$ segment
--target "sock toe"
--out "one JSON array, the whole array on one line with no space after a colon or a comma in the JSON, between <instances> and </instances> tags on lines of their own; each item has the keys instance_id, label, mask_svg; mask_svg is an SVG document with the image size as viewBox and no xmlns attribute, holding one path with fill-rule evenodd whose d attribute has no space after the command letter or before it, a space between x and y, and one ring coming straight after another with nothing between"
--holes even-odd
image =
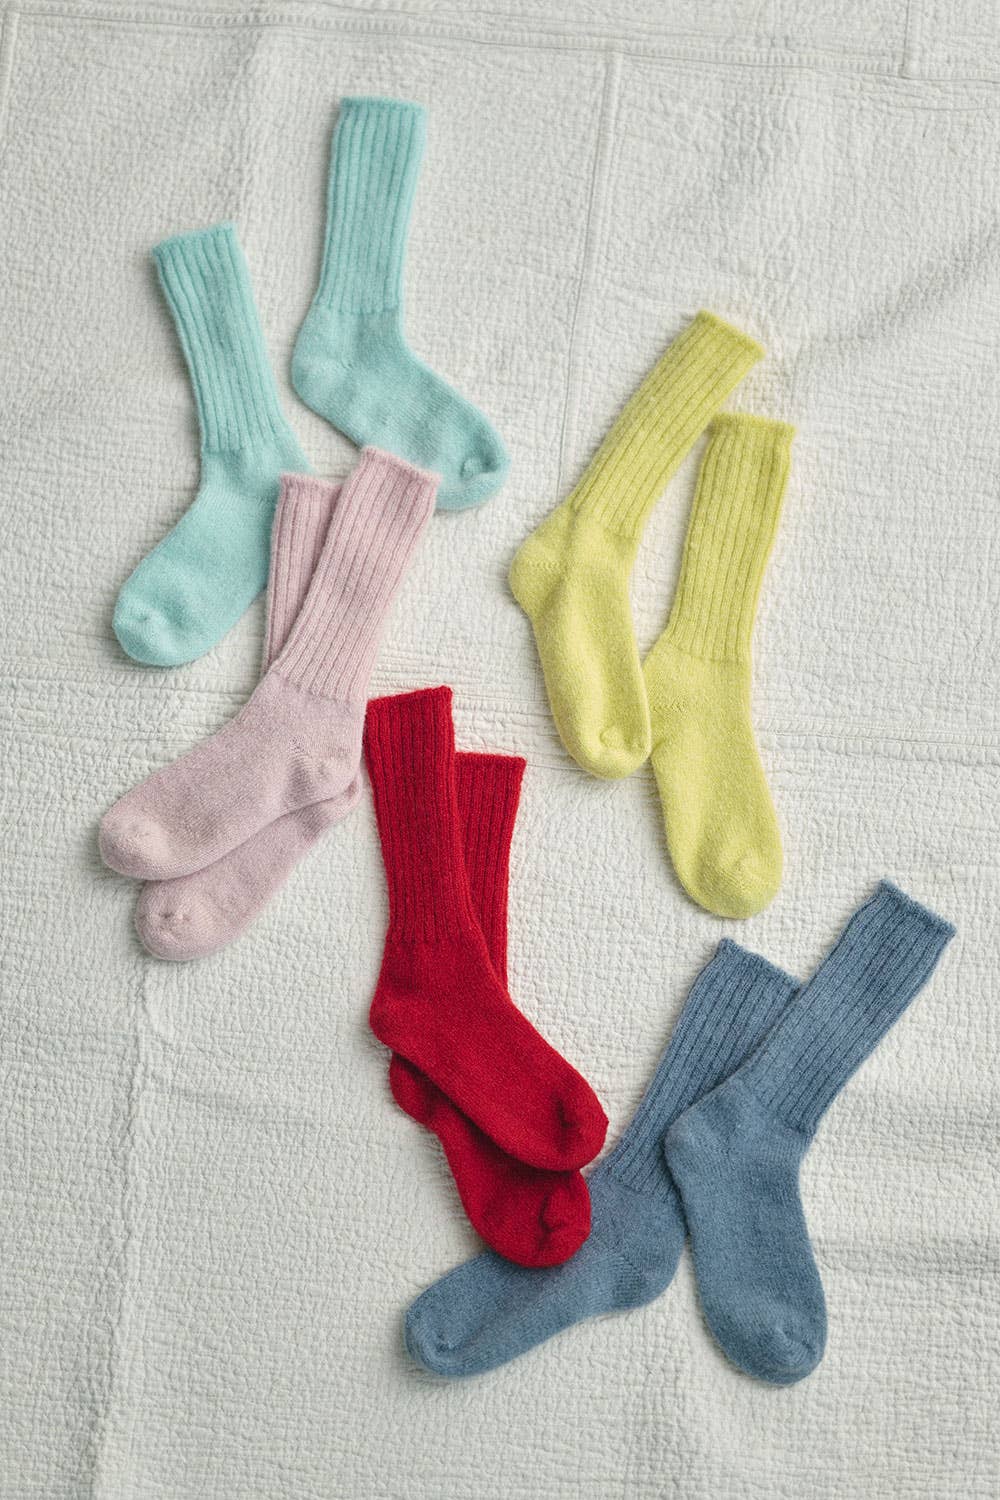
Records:
<instances>
[{"instance_id":1,"label":"sock toe","mask_svg":"<svg viewBox=\"0 0 1000 1500\"><path fill-rule=\"evenodd\" d=\"M736 1316L728 1298L723 1305L705 1305L709 1324L723 1351L738 1368L755 1378L776 1385L792 1384L806 1377L821 1360L825 1347L825 1316L810 1317L806 1311L789 1304L781 1307L771 1297L744 1292Z\"/></svg>"},{"instance_id":2,"label":"sock toe","mask_svg":"<svg viewBox=\"0 0 1000 1500\"><path fill-rule=\"evenodd\" d=\"M755 1377L775 1385L790 1385L802 1380L814 1370L821 1360L825 1345L825 1337L789 1318L784 1324L775 1326L759 1339L748 1362L740 1361L741 1367Z\"/></svg>"},{"instance_id":3,"label":"sock toe","mask_svg":"<svg viewBox=\"0 0 1000 1500\"><path fill-rule=\"evenodd\" d=\"M591 774L605 780L619 780L630 776L648 759L651 749L651 738L648 724L632 722L610 722L597 716L584 716L561 713L556 716L560 736L573 757L582 768Z\"/></svg>"},{"instance_id":4,"label":"sock toe","mask_svg":"<svg viewBox=\"0 0 1000 1500\"><path fill-rule=\"evenodd\" d=\"M729 883L733 905L740 907L740 915L753 916L765 908L774 898L780 888L782 871L780 851L776 858L771 858L765 849L752 849L740 859L731 872Z\"/></svg>"},{"instance_id":5,"label":"sock toe","mask_svg":"<svg viewBox=\"0 0 1000 1500\"><path fill-rule=\"evenodd\" d=\"M679 860L675 860L675 867L687 891L697 903L718 916L742 921L757 914L773 901L781 885L781 858L771 859L765 851L752 848L730 860L722 861L710 851L699 861L689 877L685 877Z\"/></svg>"},{"instance_id":6,"label":"sock toe","mask_svg":"<svg viewBox=\"0 0 1000 1500\"><path fill-rule=\"evenodd\" d=\"M182 665L194 660L208 648L200 642L196 642L156 607L119 599L113 618L113 630L122 648L130 658L144 665L167 667Z\"/></svg>"},{"instance_id":7,"label":"sock toe","mask_svg":"<svg viewBox=\"0 0 1000 1500\"><path fill-rule=\"evenodd\" d=\"M139 938L146 950L155 956L169 961L183 961L209 955L226 941L225 935L220 936L214 912L195 897L186 897L169 891L169 883L152 882L143 888L136 906L135 925Z\"/></svg>"},{"instance_id":8,"label":"sock toe","mask_svg":"<svg viewBox=\"0 0 1000 1500\"><path fill-rule=\"evenodd\" d=\"M101 822L98 838L99 851L105 864L118 873L145 880L162 878L160 863L167 851L162 828L153 819L121 809L112 808Z\"/></svg>"},{"instance_id":9,"label":"sock toe","mask_svg":"<svg viewBox=\"0 0 1000 1500\"><path fill-rule=\"evenodd\" d=\"M584 764L586 769L603 778L611 780L623 779L636 771L649 756L651 746L649 734L633 728L626 729L616 725L610 725L600 731L591 744L586 747Z\"/></svg>"},{"instance_id":10,"label":"sock toe","mask_svg":"<svg viewBox=\"0 0 1000 1500\"><path fill-rule=\"evenodd\" d=\"M553 1100L557 1119L553 1139L558 1138L564 1162L555 1170L572 1170L583 1166L593 1160L601 1150L607 1134L608 1119L598 1100L582 1076L577 1087L571 1090L565 1098Z\"/></svg>"},{"instance_id":11,"label":"sock toe","mask_svg":"<svg viewBox=\"0 0 1000 1500\"><path fill-rule=\"evenodd\" d=\"M466 456L460 466L460 477L456 479L443 478L439 488L436 502L438 510L462 510L481 505L493 495L503 482L509 469L509 460L505 451L498 445L497 449L490 448L475 451Z\"/></svg>"},{"instance_id":12,"label":"sock toe","mask_svg":"<svg viewBox=\"0 0 1000 1500\"><path fill-rule=\"evenodd\" d=\"M541 1232L533 1263L539 1268L559 1265L570 1259L590 1236L591 1214L589 1191L582 1177L575 1175L568 1180L557 1184L547 1198L541 1210Z\"/></svg>"},{"instance_id":13,"label":"sock toe","mask_svg":"<svg viewBox=\"0 0 1000 1500\"><path fill-rule=\"evenodd\" d=\"M404 1343L408 1354L413 1361L431 1373L446 1377L455 1377L463 1374L462 1361L453 1344L438 1326L431 1310L421 1306L423 1299L419 1298L408 1310L404 1323Z\"/></svg>"}]
</instances>

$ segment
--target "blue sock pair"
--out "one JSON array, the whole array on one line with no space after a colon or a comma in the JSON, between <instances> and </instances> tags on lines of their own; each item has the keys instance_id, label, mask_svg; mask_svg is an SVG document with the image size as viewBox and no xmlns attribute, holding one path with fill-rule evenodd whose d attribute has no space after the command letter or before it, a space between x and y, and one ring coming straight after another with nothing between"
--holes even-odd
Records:
<instances>
[{"instance_id":1,"label":"blue sock pair","mask_svg":"<svg viewBox=\"0 0 1000 1500\"><path fill-rule=\"evenodd\" d=\"M443 1277L412 1304L406 1319L406 1347L417 1362L442 1376L467 1376L499 1366L586 1317L649 1303L671 1283L688 1232L702 1304L711 1331L730 1360L747 1373L774 1384L791 1384L809 1374L822 1357L826 1335L825 1302L799 1196L799 1169L823 1112L928 979L954 929L886 882L854 915L816 975L803 987L764 960L725 939L693 987L656 1074L620 1143L589 1177L593 1230L580 1252L560 1267L528 1271L488 1251Z\"/></svg>"}]
</instances>

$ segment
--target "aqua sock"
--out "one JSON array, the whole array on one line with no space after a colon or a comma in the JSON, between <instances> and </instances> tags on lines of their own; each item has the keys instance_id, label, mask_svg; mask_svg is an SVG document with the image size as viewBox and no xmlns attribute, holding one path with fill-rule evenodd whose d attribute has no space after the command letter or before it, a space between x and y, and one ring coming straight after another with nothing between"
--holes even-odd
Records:
<instances>
[{"instance_id":1,"label":"aqua sock","mask_svg":"<svg viewBox=\"0 0 1000 1500\"><path fill-rule=\"evenodd\" d=\"M591 1235L571 1261L552 1269L524 1270L487 1251L444 1276L413 1303L406 1317L405 1338L410 1355L424 1367L444 1376L468 1376L500 1366L581 1320L611 1311L637 1307L661 1295L673 1278L686 1235L679 1199L663 1159L663 1138L670 1125L694 1101L742 1063L790 1001L796 983L762 959L725 939L693 986L656 1073L620 1143L588 1178L592 1206Z\"/></svg>"},{"instance_id":2,"label":"aqua sock","mask_svg":"<svg viewBox=\"0 0 1000 1500\"><path fill-rule=\"evenodd\" d=\"M174 528L135 569L120 591L113 619L114 632L127 655L147 665L174 666L192 661L213 647L245 612L267 581L270 533L281 471L307 471L309 466L282 413L254 301L246 263L232 224L224 224L164 241L152 252L187 362L201 430L201 478L196 498Z\"/></svg>"},{"instance_id":3,"label":"aqua sock","mask_svg":"<svg viewBox=\"0 0 1000 1500\"><path fill-rule=\"evenodd\" d=\"M724 1352L741 1370L775 1384L790 1384L808 1375L822 1357L826 1336L825 1301L799 1195L799 1169L824 1112L930 976L954 929L945 921L883 881L872 898L856 911L830 954L743 1067L679 1118L667 1136L664 1155L682 1197L705 1319Z\"/></svg>"},{"instance_id":4,"label":"aqua sock","mask_svg":"<svg viewBox=\"0 0 1000 1500\"><path fill-rule=\"evenodd\" d=\"M292 367L293 385L305 403L359 445L374 444L440 474L438 509L462 509L486 501L502 483L510 463L502 441L483 415L411 352L403 332L403 270L409 221L426 136L426 113L420 105L382 98L342 99L332 147L327 202L326 239L318 289L296 341Z\"/></svg>"}]
</instances>

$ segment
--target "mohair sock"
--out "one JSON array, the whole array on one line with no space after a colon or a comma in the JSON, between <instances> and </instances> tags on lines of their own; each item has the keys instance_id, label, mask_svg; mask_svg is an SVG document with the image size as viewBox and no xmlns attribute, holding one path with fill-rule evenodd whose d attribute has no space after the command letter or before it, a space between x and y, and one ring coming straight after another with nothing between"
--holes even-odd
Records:
<instances>
[{"instance_id":1,"label":"mohair sock","mask_svg":"<svg viewBox=\"0 0 1000 1500\"><path fill-rule=\"evenodd\" d=\"M345 817L360 799L361 781L360 769L342 794L283 816L214 862L183 877L144 883L137 903L135 925L143 945L156 956L173 960L194 959L217 951L243 933L285 881L297 863L329 828ZM262 676L280 654L308 592L342 487L301 475L284 475L273 526Z\"/></svg>"},{"instance_id":2,"label":"mohair sock","mask_svg":"<svg viewBox=\"0 0 1000 1500\"><path fill-rule=\"evenodd\" d=\"M494 968L473 906L458 815L450 688L437 688L375 700L369 704L365 727L365 753L371 781L389 893L389 922L381 971L370 1011L370 1025L378 1038L421 1070L457 1107L507 1153L532 1166L560 1172L584 1165L600 1150L608 1121L588 1083L547 1043L515 1007Z\"/></svg>"},{"instance_id":3,"label":"mohair sock","mask_svg":"<svg viewBox=\"0 0 1000 1500\"><path fill-rule=\"evenodd\" d=\"M663 1159L662 1140L671 1123L697 1098L713 1088L748 1056L789 1002L796 988L793 979L725 939L693 986L656 1073L619 1144L588 1178L592 1205L591 1236L574 1258L556 1269L525 1272L487 1251L444 1276L413 1303L406 1317L405 1338L410 1355L426 1368L445 1376L470 1376L500 1366L584 1318L639 1306L662 1294L673 1278L686 1235L680 1201Z\"/></svg>"},{"instance_id":4,"label":"mohair sock","mask_svg":"<svg viewBox=\"0 0 1000 1500\"><path fill-rule=\"evenodd\" d=\"M425 142L427 116L421 106L391 99L349 98L342 100L331 153L325 249L318 288L294 346L292 381L303 401L359 445L373 443L442 475L437 501L440 509L459 509L485 502L504 480L509 462L503 442L481 413L411 353L403 331L403 271L410 214Z\"/></svg>"},{"instance_id":5,"label":"mohair sock","mask_svg":"<svg viewBox=\"0 0 1000 1500\"><path fill-rule=\"evenodd\" d=\"M507 1154L457 1108L416 1066L395 1054L388 1073L393 1094L400 1107L439 1137L469 1220L492 1250L523 1266L555 1265L569 1258L587 1238L590 1226L590 1199L580 1172L550 1172L529 1166ZM510 847L525 762L517 757L459 752L456 756L456 793L470 893L494 969L501 983L506 986L508 876Z\"/></svg>"},{"instance_id":6,"label":"mohair sock","mask_svg":"<svg viewBox=\"0 0 1000 1500\"><path fill-rule=\"evenodd\" d=\"M641 535L653 506L676 469L722 403L764 353L752 339L703 310L665 352L655 367L630 399L572 494L524 541L510 568L510 588L532 622L553 715L563 744L580 766L598 776L613 779L629 775L649 756L652 741L648 705L629 602L629 582Z\"/></svg>"},{"instance_id":7,"label":"mohair sock","mask_svg":"<svg viewBox=\"0 0 1000 1500\"><path fill-rule=\"evenodd\" d=\"M930 976L954 928L885 882L851 919L828 958L799 993L746 1064L678 1119L665 1140L665 1159L682 1198L705 1318L724 1352L741 1369L773 1384L790 1384L808 1375L822 1357L826 1336L825 1302L799 1195L799 1168L825 1110Z\"/></svg>"},{"instance_id":8,"label":"mohair sock","mask_svg":"<svg viewBox=\"0 0 1000 1500\"><path fill-rule=\"evenodd\" d=\"M347 793L359 769L366 692L386 615L433 509L437 479L380 450L367 449L341 490L307 594L284 647L236 719L209 740L120 799L103 820L100 837L101 854L112 868L140 879L174 879L212 863L285 814Z\"/></svg>"},{"instance_id":9,"label":"mohair sock","mask_svg":"<svg viewBox=\"0 0 1000 1500\"><path fill-rule=\"evenodd\" d=\"M652 761L663 808L668 846L678 878L690 896L709 911L725 917L746 918L760 911L776 895L782 876L782 842L750 719L751 635L764 571L775 537L789 471L793 427L753 416L724 414L715 420L701 469L686 538L680 578L668 625L643 664L652 726Z\"/></svg>"},{"instance_id":10,"label":"mohair sock","mask_svg":"<svg viewBox=\"0 0 1000 1500\"><path fill-rule=\"evenodd\" d=\"M270 530L282 471L310 468L281 412L245 262L233 225L226 224L163 241L152 251L188 366L201 429L201 477L197 497L174 528L134 570L118 596L112 627L124 650L138 662L171 667L192 661L214 646L244 613L267 581Z\"/></svg>"}]
</instances>

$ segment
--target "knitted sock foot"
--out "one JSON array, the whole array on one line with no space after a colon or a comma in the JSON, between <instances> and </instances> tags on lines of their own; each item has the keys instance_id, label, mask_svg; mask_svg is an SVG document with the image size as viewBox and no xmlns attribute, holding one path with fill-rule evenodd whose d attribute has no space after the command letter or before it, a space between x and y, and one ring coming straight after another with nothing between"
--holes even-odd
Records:
<instances>
[{"instance_id":1,"label":"knitted sock foot","mask_svg":"<svg viewBox=\"0 0 1000 1500\"><path fill-rule=\"evenodd\" d=\"M773 1384L790 1384L808 1375L822 1357L826 1335L825 1302L799 1196L799 1169L823 1112L928 979L953 931L950 925L885 882L854 915L828 958L800 992L746 1064L678 1119L665 1140L665 1158L682 1199L705 1318L724 1352L741 1369Z\"/></svg>"},{"instance_id":2,"label":"knitted sock foot","mask_svg":"<svg viewBox=\"0 0 1000 1500\"><path fill-rule=\"evenodd\" d=\"M389 1069L390 1087L399 1106L439 1137L469 1220L489 1246L507 1259L526 1266L552 1266L568 1259L586 1239L590 1226L590 1202L586 1185L580 1172L548 1172L530 1167L504 1152L455 1107L449 1098L411 1063L394 1054ZM507 913L509 852L524 766L522 759L508 756L460 753L456 754L456 788L470 891L492 964L501 983L507 984Z\"/></svg>"},{"instance_id":3,"label":"knitted sock foot","mask_svg":"<svg viewBox=\"0 0 1000 1500\"><path fill-rule=\"evenodd\" d=\"M607 1120L590 1086L539 1034L514 1005L496 973L472 903L458 816L450 688L440 688L375 700L369 704L365 727L365 746L388 885L390 916L382 967L370 1012L371 1029L385 1044L415 1065L505 1152L530 1165L558 1172L579 1167L600 1151Z\"/></svg>"},{"instance_id":4,"label":"knitted sock foot","mask_svg":"<svg viewBox=\"0 0 1000 1500\"><path fill-rule=\"evenodd\" d=\"M270 532L281 471L310 468L283 416L267 356L244 258L232 224L164 241L152 252L187 361L202 431L201 480L196 499L168 536L136 567L119 594L112 625L122 647L131 657L147 665L174 666L194 660L215 645L242 615L266 583Z\"/></svg>"},{"instance_id":5,"label":"knitted sock foot","mask_svg":"<svg viewBox=\"0 0 1000 1500\"><path fill-rule=\"evenodd\" d=\"M502 1150L486 1133L473 1124L423 1072L396 1054L390 1066L390 1083L394 1099L400 1108L439 1139L468 1219L481 1238L504 1260L526 1268L558 1265L574 1255L590 1233L590 1199L586 1183L580 1171L549 1171L530 1166Z\"/></svg>"},{"instance_id":6,"label":"knitted sock foot","mask_svg":"<svg viewBox=\"0 0 1000 1500\"><path fill-rule=\"evenodd\" d=\"M341 795L285 815L214 862L183 877L144 883L137 903L135 925L143 945L157 957L186 961L216 952L243 933L321 836L349 813L361 797L360 771ZM290 474L283 479L272 531L267 614L262 672L266 673L284 647L307 594L342 486Z\"/></svg>"},{"instance_id":7,"label":"knitted sock foot","mask_svg":"<svg viewBox=\"0 0 1000 1500\"><path fill-rule=\"evenodd\" d=\"M676 597L668 625L643 665L652 725L652 762L662 803L669 849L679 881L696 902L720 916L743 919L760 911L776 894L782 874L782 849L777 821L755 740L750 713L751 635L763 575L775 536L789 470L793 429L781 423L737 414L717 418L700 473Z\"/></svg>"},{"instance_id":8,"label":"knitted sock foot","mask_svg":"<svg viewBox=\"0 0 1000 1500\"><path fill-rule=\"evenodd\" d=\"M573 1259L558 1268L531 1272L510 1266L488 1251L448 1274L416 1299L407 1313L405 1335L410 1355L427 1368L446 1377L485 1372L514 1358L585 1318L642 1305L660 1295L672 1280L686 1235L680 1203L663 1159L662 1142L668 1127L696 1098L714 1087L747 1057L792 998L795 982L762 960L725 940L694 985L655 1075L618 1147L589 1176L593 1223L589 1239Z\"/></svg>"},{"instance_id":9,"label":"knitted sock foot","mask_svg":"<svg viewBox=\"0 0 1000 1500\"><path fill-rule=\"evenodd\" d=\"M389 99L343 99L333 141L328 194L326 243L319 287L296 341L292 369L293 385L305 403L358 444L374 444L440 474L439 509L459 509L483 503L503 482L509 463L502 441L481 413L417 358L408 347L402 328L402 280L409 218L425 140L426 116L422 107Z\"/></svg>"},{"instance_id":10,"label":"knitted sock foot","mask_svg":"<svg viewBox=\"0 0 1000 1500\"><path fill-rule=\"evenodd\" d=\"M531 619L555 723L567 751L586 771L612 780L630 774L648 757L651 745L649 710L629 603L629 579L645 522L665 485L717 409L763 353L751 339L703 311L671 346L629 401L575 490L523 543L511 566L510 583L514 596Z\"/></svg>"},{"instance_id":11,"label":"knitted sock foot","mask_svg":"<svg viewBox=\"0 0 1000 1500\"><path fill-rule=\"evenodd\" d=\"M248 702L231 724L173 765L158 772L119 801L101 823L100 848L106 864L139 879L174 879L210 864L289 812L346 794L359 769L365 696L386 614L433 508L437 480L378 450L367 450L343 487L307 595L286 644Z\"/></svg>"}]
</instances>

